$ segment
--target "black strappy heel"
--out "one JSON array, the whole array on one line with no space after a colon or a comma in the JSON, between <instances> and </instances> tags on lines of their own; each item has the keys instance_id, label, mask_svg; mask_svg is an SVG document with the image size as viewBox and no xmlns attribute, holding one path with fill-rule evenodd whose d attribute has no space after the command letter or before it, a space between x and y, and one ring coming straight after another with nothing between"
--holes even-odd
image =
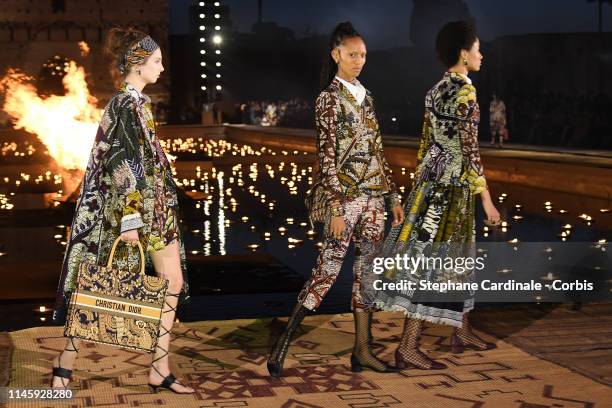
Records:
<instances>
[{"instance_id":1,"label":"black strappy heel","mask_svg":"<svg viewBox=\"0 0 612 408\"><path fill-rule=\"evenodd\" d=\"M74 343L73 337L69 337L72 348L65 348L58 358L58 362L59 366L57 367L52 367L52 372L51 387L53 387L53 380L56 376L61 379L62 386L65 388L67 387L70 381L72 381L72 375L73 369L68 369L61 367L61 357L64 351L74 352L78 353L78 349ZM63 380L68 380L69 382L67 383Z\"/></svg>"},{"instance_id":2,"label":"black strappy heel","mask_svg":"<svg viewBox=\"0 0 612 408\"><path fill-rule=\"evenodd\" d=\"M195 393L195 390L191 392L179 392L170 387L175 383L184 386L186 386L178 381L175 376L171 373L165 377L154 365L154 363L169 355L169 351L161 347L158 342L156 349L159 348L163 353L160 357L153 359L151 366L163 379L160 384L155 384L147 383L151 390L151 391L156 393L165 389L166 389L178 394L190 394ZM159 338L167 334L170 335L171 329L169 330L160 323L160 333ZM165 301L165 305L170 309L162 311L162 313L176 312L178 310ZM179 294L166 294L166 297L179 297ZM164 332L161 332L162 328Z\"/></svg>"}]
</instances>

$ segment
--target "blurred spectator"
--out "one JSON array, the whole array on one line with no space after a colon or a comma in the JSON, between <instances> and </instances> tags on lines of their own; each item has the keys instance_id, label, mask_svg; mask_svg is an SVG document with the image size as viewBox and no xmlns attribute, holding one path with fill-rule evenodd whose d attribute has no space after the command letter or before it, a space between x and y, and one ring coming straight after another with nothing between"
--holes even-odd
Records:
<instances>
[{"instance_id":1,"label":"blurred spectator","mask_svg":"<svg viewBox=\"0 0 612 408\"><path fill-rule=\"evenodd\" d=\"M313 107L305 101L298 99L293 99L288 101L279 101L275 102L265 101L251 101L241 106L241 118L244 122L252 125L267 126L277 126L303 128L313 128L314 114Z\"/></svg>"},{"instance_id":2,"label":"blurred spectator","mask_svg":"<svg viewBox=\"0 0 612 408\"><path fill-rule=\"evenodd\" d=\"M508 139L508 133L506 121L506 108L504 103L494 92L493 98L490 104L489 113L490 120L491 144L494 145L498 139L498 146L502 147L504 141Z\"/></svg>"}]
</instances>

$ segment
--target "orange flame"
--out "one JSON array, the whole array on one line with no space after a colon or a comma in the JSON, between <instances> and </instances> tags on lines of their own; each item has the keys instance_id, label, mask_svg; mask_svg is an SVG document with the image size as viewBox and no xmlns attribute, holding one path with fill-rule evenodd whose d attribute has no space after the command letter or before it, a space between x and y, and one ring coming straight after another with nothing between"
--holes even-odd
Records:
<instances>
[{"instance_id":1,"label":"orange flame","mask_svg":"<svg viewBox=\"0 0 612 408\"><path fill-rule=\"evenodd\" d=\"M15 119L14 127L18 129L23 128L28 132L36 134L48 150L59 166L67 170L75 169L83 171L86 166L102 111L96 107L97 99L90 94L85 79L85 73L83 67L77 67L75 62L71 61L62 82L66 91L64 96L53 95L44 99L37 94L37 89L29 82L33 79L16 70L10 69L5 77L0 80L0 89L5 90L5 102L3 108L5 112Z\"/></svg>"}]
</instances>

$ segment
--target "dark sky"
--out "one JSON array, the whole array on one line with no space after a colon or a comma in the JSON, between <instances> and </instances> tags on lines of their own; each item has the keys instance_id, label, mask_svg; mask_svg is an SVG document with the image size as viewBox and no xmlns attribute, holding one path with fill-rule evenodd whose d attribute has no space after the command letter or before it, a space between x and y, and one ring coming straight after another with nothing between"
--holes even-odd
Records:
<instances>
[{"instance_id":1,"label":"dark sky","mask_svg":"<svg viewBox=\"0 0 612 408\"><path fill-rule=\"evenodd\" d=\"M413 4L410 0L264 0L263 13L263 21L274 21L293 30L299 38L307 32L329 33L338 21L351 20L356 28L367 40L370 49L378 49L410 45L409 27ZM487 41L502 35L547 32L589 32L597 30L597 3L584 0L466 0L471 15L475 17L480 37ZM257 19L257 0L218 0L230 6L230 16L235 28L241 31L250 31L251 26ZM187 15L189 6L197 2L193 0L170 0L170 30L172 34L187 33L188 21ZM612 31L612 6L604 4L604 31Z\"/></svg>"}]
</instances>

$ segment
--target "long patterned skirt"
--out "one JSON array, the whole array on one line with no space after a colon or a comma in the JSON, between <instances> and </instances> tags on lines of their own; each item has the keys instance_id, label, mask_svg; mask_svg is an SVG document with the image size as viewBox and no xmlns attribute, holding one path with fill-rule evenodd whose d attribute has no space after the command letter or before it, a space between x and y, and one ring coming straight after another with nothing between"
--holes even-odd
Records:
<instances>
[{"instance_id":1,"label":"long patterned skirt","mask_svg":"<svg viewBox=\"0 0 612 408\"><path fill-rule=\"evenodd\" d=\"M392 228L384 243L380 256L394 258L407 256L414 259L420 258L441 259L474 256L475 226L474 221L475 197L466 186L442 185L433 181L425 181L413 188L404 205L405 219L403 224ZM398 291L376 290L375 305L384 310L403 311L408 317L460 327L463 315L474 307L474 292L469 290L463 291L442 292L419 290L419 282L424 281L435 283L447 282L458 283L471 283L475 281L473 270L443 267L439 263L431 262L412 269L394 267L387 269L381 277L383 282L392 283L413 282L416 289Z\"/></svg>"}]
</instances>

